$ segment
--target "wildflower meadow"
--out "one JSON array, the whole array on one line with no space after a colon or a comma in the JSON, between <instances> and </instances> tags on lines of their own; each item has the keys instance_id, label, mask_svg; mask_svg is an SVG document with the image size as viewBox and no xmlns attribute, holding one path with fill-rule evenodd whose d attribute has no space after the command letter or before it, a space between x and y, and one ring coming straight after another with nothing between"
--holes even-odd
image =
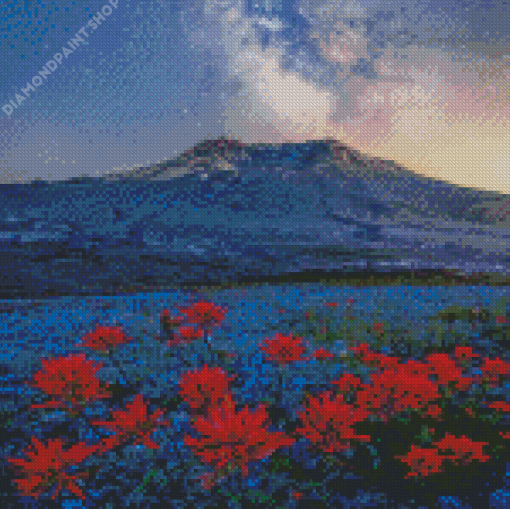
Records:
<instances>
[{"instance_id":1,"label":"wildflower meadow","mask_svg":"<svg viewBox=\"0 0 510 509\"><path fill-rule=\"evenodd\" d=\"M156 334L139 336L119 325L98 323L75 341L75 353L62 352L42 359L32 372L12 378L4 367L3 379L18 395L11 407L5 402L2 409L4 485L7 507L168 507L241 508L370 507L415 508L448 507L448 499L458 507L509 507L504 480L508 475L509 421L508 382L510 366L506 356L509 336L508 313L489 309L450 307L431 320L432 340L413 351L412 330L397 330L382 318L368 323L351 314L352 299L308 308L290 318L290 330L275 330L256 345L259 377L247 376L256 354L218 348L215 343L230 309L200 298L189 304L155 313L148 308L140 313L144 320L155 319ZM498 353L454 332L454 328L463 323L476 336L490 337ZM323 374L321 383L310 383L307 373ZM141 375L150 363L151 375L148 384ZM340 339L346 347L340 351L334 346ZM179 377L164 376L179 371Z\"/></svg>"}]
</instances>

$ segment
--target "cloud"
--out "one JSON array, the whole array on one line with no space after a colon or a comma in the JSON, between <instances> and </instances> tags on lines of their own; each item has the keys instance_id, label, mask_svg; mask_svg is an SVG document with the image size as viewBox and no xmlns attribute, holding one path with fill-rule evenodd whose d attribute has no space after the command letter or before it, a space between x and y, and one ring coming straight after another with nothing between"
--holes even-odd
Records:
<instances>
[{"instance_id":1,"label":"cloud","mask_svg":"<svg viewBox=\"0 0 510 509\"><path fill-rule=\"evenodd\" d=\"M9 163L3 168L25 168L38 176L106 172L113 168L159 161L200 141L224 133L250 144L261 141L277 143L335 137L364 152L396 161L419 172L456 183L510 192L508 183L509 107L508 27L510 23L509 10L499 3L490 10L482 0L419 0L262 0L258 3L241 0L188 0L175 6L165 0L153 0L154 5L136 10L136 18L124 20L127 40L119 37L113 50L88 73L91 64L77 63L78 72L70 65L60 70L57 95L48 83L24 110L22 125L7 128L16 132L18 146L9 138ZM54 157L46 163L39 156L42 143L51 143L50 137L66 149L65 161L75 160L78 168L64 171ZM88 48L98 54L104 47ZM89 129L89 136L79 129Z\"/></svg>"},{"instance_id":2,"label":"cloud","mask_svg":"<svg viewBox=\"0 0 510 509\"><path fill-rule=\"evenodd\" d=\"M427 2L392 2L390 10L387 3L376 1L299 1L297 12L305 22L298 31L299 38L285 31L285 23L272 22L270 38L263 43L258 25L267 21L265 17L245 16L240 1L201 19L191 32L191 41L205 48L222 48L225 73L229 80L238 84L235 92L226 96L223 123L228 134L248 143L263 142L303 141L334 136L365 152L396 161L418 172L463 185L510 192L508 180L501 176L508 162L508 97L505 93L508 73L504 51L496 52L451 49L469 35L469 19L461 15L448 16L448 10L439 10ZM206 18L217 36L206 38ZM499 100L498 109L490 107Z\"/></svg>"}]
</instances>

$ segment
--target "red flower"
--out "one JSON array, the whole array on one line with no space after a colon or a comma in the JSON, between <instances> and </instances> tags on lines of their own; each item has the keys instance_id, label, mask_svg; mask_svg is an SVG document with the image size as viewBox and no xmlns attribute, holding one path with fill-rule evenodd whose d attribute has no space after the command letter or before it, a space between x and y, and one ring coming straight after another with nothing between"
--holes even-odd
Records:
<instances>
[{"instance_id":1,"label":"red flower","mask_svg":"<svg viewBox=\"0 0 510 509\"><path fill-rule=\"evenodd\" d=\"M465 407L464 409L468 415L472 416L473 418L474 414L474 413L470 407Z\"/></svg>"},{"instance_id":2,"label":"red flower","mask_svg":"<svg viewBox=\"0 0 510 509\"><path fill-rule=\"evenodd\" d=\"M350 392L355 388L362 387L361 380L360 376L347 373L341 374L339 379L330 383L336 385L340 393L346 394Z\"/></svg>"},{"instance_id":3,"label":"red flower","mask_svg":"<svg viewBox=\"0 0 510 509\"><path fill-rule=\"evenodd\" d=\"M499 384L501 377L506 377L510 376L510 363L504 361L498 357L494 359L484 358L483 363L480 367L483 373L481 377L482 381L486 381L490 384L496 386Z\"/></svg>"},{"instance_id":4,"label":"red flower","mask_svg":"<svg viewBox=\"0 0 510 509\"><path fill-rule=\"evenodd\" d=\"M27 449L23 451L28 459L14 458L7 458L8 462L23 469L23 477L15 481L23 496L32 496L37 498L49 488L56 484L56 490L51 499L55 499L63 488L86 500L82 491L74 482L79 477L87 477L87 473L72 475L67 474L63 471L73 465L79 464L98 450L99 445L87 446L83 441L63 451L64 441L60 438L50 440L46 445L36 438L32 436L32 443Z\"/></svg>"},{"instance_id":5,"label":"red flower","mask_svg":"<svg viewBox=\"0 0 510 509\"><path fill-rule=\"evenodd\" d=\"M408 464L411 468L411 472L406 475L406 478L420 475L424 477L429 475L432 473L444 472L442 465L444 460L444 456L439 456L437 448L421 448L411 444L411 451L403 456L395 456L396 459L399 459L403 462Z\"/></svg>"},{"instance_id":6,"label":"red flower","mask_svg":"<svg viewBox=\"0 0 510 509\"><path fill-rule=\"evenodd\" d=\"M334 356L331 352L322 348L318 348L313 354L314 358L318 360L323 360L327 359L335 357Z\"/></svg>"},{"instance_id":7,"label":"red flower","mask_svg":"<svg viewBox=\"0 0 510 509\"><path fill-rule=\"evenodd\" d=\"M474 379L470 377L462 377L462 370L456 366L454 360L450 358L447 354L432 354L426 357L427 362L432 368L432 373L438 376L438 385L448 386L453 389L462 391L471 388L474 382Z\"/></svg>"},{"instance_id":8,"label":"red flower","mask_svg":"<svg viewBox=\"0 0 510 509\"><path fill-rule=\"evenodd\" d=\"M303 494L301 492L293 491L292 496L294 500L298 500L302 498Z\"/></svg>"},{"instance_id":9,"label":"red flower","mask_svg":"<svg viewBox=\"0 0 510 509\"><path fill-rule=\"evenodd\" d=\"M487 462L491 457L483 454L482 450L483 446L488 446L489 442L474 442L470 439L464 436L458 438L446 431L445 437L439 441L432 444L438 448L438 450L444 452L453 451L452 458L447 459L457 464L459 459L465 464L470 463L474 458L481 462Z\"/></svg>"},{"instance_id":10,"label":"red flower","mask_svg":"<svg viewBox=\"0 0 510 509\"><path fill-rule=\"evenodd\" d=\"M485 406L491 408L497 409L498 411L505 412L510 412L510 403L509 403L505 401L493 401L495 402L491 402L485 403Z\"/></svg>"},{"instance_id":11,"label":"red flower","mask_svg":"<svg viewBox=\"0 0 510 509\"><path fill-rule=\"evenodd\" d=\"M375 332L382 334L384 333L384 325L385 324L377 322L379 323L374 323L373 327Z\"/></svg>"},{"instance_id":12,"label":"red flower","mask_svg":"<svg viewBox=\"0 0 510 509\"><path fill-rule=\"evenodd\" d=\"M171 316L169 310L163 310L160 316L160 321L165 331L168 332L179 326L184 320L184 316Z\"/></svg>"},{"instance_id":13,"label":"red flower","mask_svg":"<svg viewBox=\"0 0 510 509\"><path fill-rule=\"evenodd\" d=\"M201 485L202 489L210 490L214 486L221 480L227 477L225 474L225 470L218 470L220 471L209 472L205 474L198 476L198 479L202 480Z\"/></svg>"},{"instance_id":14,"label":"red flower","mask_svg":"<svg viewBox=\"0 0 510 509\"><path fill-rule=\"evenodd\" d=\"M327 307L335 307L339 306L339 304L335 302L331 302L327 303L322 304Z\"/></svg>"},{"instance_id":15,"label":"red flower","mask_svg":"<svg viewBox=\"0 0 510 509\"><path fill-rule=\"evenodd\" d=\"M442 397L437 390L437 385L428 379L429 367L425 364L415 361L409 361L405 364L400 364L394 369L372 375L371 383L362 386L362 390L356 393L356 404L367 411L371 411L387 422L388 415L410 409L426 409L430 402Z\"/></svg>"},{"instance_id":16,"label":"red flower","mask_svg":"<svg viewBox=\"0 0 510 509\"><path fill-rule=\"evenodd\" d=\"M143 400L142 395L138 394L132 402L127 404L127 410L121 410L112 412L112 420L108 421L92 421L91 424L101 426L113 430L119 434L114 437L110 437L109 441L104 443L106 448L110 448L131 439L134 435L138 436L133 444L138 444L142 442L145 446L151 449L160 449L159 445L155 443L150 439L150 435L156 426L160 425L171 426L171 421L156 421L162 416L163 412L159 407L149 418L147 412L147 407Z\"/></svg>"},{"instance_id":17,"label":"red flower","mask_svg":"<svg viewBox=\"0 0 510 509\"><path fill-rule=\"evenodd\" d=\"M488 442L474 442L464 436L458 438L447 432L444 438L439 441L432 443L433 448L422 448L411 445L411 450L406 456L396 456L394 457L410 465L412 471L405 478L420 475L425 476L435 472L444 472L440 467L444 461L448 461L456 465L460 462L465 465L476 459L481 462L487 462L491 457L487 455L483 455L482 447L489 445Z\"/></svg>"},{"instance_id":18,"label":"red flower","mask_svg":"<svg viewBox=\"0 0 510 509\"><path fill-rule=\"evenodd\" d=\"M301 360L306 360L309 358L302 358L301 355L305 352L305 348L301 346L302 338L300 337L293 338L292 334L286 336L276 332L274 340L265 339L264 342L258 345L261 349L265 351L270 360L278 362L280 364L285 364ZM264 347L263 343L267 343Z\"/></svg>"},{"instance_id":19,"label":"red flower","mask_svg":"<svg viewBox=\"0 0 510 509\"><path fill-rule=\"evenodd\" d=\"M474 353L472 348L468 347L456 346L453 355L458 359L464 360L468 360L473 358L480 357L479 355Z\"/></svg>"},{"instance_id":20,"label":"red flower","mask_svg":"<svg viewBox=\"0 0 510 509\"><path fill-rule=\"evenodd\" d=\"M59 400L39 405L32 405L32 408L65 407L63 400L73 406L73 410L82 409L86 403L93 400L111 397L107 389L108 383L102 384L95 374L103 364L94 365L94 361L86 361L84 354L80 354L46 360L42 360L43 368L34 375L32 383L43 391Z\"/></svg>"},{"instance_id":21,"label":"red flower","mask_svg":"<svg viewBox=\"0 0 510 509\"><path fill-rule=\"evenodd\" d=\"M411 360L401 365L399 357L389 357L369 351L367 344L363 344L358 347L352 348L364 363L377 368L379 372L372 377L372 384L364 387L364 391L357 393L357 402L362 408L371 409L387 421L387 412L381 411L386 407L389 412L397 412L407 409L417 409L424 410L426 415L437 417L442 410L436 405L429 404L442 396L438 391L438 384L451 387L455 390L468 390L474 382L473 378L462 376L462 372L451 358L445 354L435 354L427 357L426 362L420 362ZM437 384L428 379L431 374L437 375L438 379ZM471 351L458 349L457 354L469 354L473 355Z\"/></svg>"},{"instance_id":22,"label":"red flower","mask_svg":"<svg viewBox=\"0 0 510 509\"><path fill-rule=\"evenodd\" d=\"M230 377L219 367L211 368L206 365L199 370L186 372L182 376L179 383L180 388L179 391L194 413L200 410L206 413L210 407L216 405L223 399L230 399L230 394L229 383L237 377L237 375Z\"/></svg>"},{"instance_id":23,"label":"red flower","mask_svg":"<svg viewBox=\"0 0 510 509\"><path fill-rule=\"evenodd\" d=\"M187 319L189 323L197 323L203 328L208 328L219 325L223 321L225 314L229 311L227 310L208 302L201 301L184 308L178 307L179 310L187 315Z\"/></svg>"},{"instance_id":24,"label":"red flower","mask_svg":"<svg viewBox=\"0 0 510 509\"><path fill-rule=\"evenodd\" d=\"M378 368L378 373L372 376L372 386L365 386L363 391L357 393L357 403L363 408L370 409L387 421L387 413L384 408L391 413L409 409L417 409L424 410L426 415L437 417L442 410L436 405L429 405L432 401L441 397L437 390L439 385L446 386L454 390L467 390L471 388L476 379L471 377L463 377L461 369L457 367L454 360L445 354L434 354L427 357L425 363L411 360L401 365L399 357L389 357L369 351L367 344L362 344L358 347L351 348L364 364ZM461 358L476 357L470 348L456 347L456 356ZM502 363L494 363L488 370L501 370ZM429 375L436 375L438 379L437 384L429 379Z\"/></svg>"},{"instance_id":25,"label":"red flower","mask_svg":"<svg viewBox=\"0 0 510 509\"><path fill-rule=\"evenodd\" d=\"M440 417L440 416L442 412L442 408L438 405L436 404L432 404L427 407L423 414L424 417L431 416L439 421L443 420Z\"/></svg>"},{"instance_id":26,"label":"red flower","mask_svg":"<svg viewBox=\"0 0 510 509\"><path fill-rule=\"evenodd\" d=\"M202 458L202 462L212 464L217 471L224 472L240 467L243 476L248 475L248 462L250 461L262 459L281 447L291 446L296 440L288 437L282 432L269 433L264 427L268 419L265 406L260 404L255 411L251 412L246 404L241 411L235 411L235 406L233 401L224 400L211 409L208 418L198 417L192 425L204 436L198 439L187 436L184 439L184 444L194 449L194 453Z\"/></svg>"},{"instance_id":27,"label":"red flower","mask_svg":"<svg viewBox=\"0 0 510 509\"><path fill-rule=\"evenodd\" d=\"M361 343L358 347L350 347L348 348L354 352L355 357L359 358L361 362L371 367L375 367L379 369L392 370L400 364L400 359L397 357L393 357L387 356L383 354L379 354L375 352L369 351L369 345L365 343Z\"/></svg>"},{"instance_id":28,"label":"red flower","mask_svg":"<svg viewBox=\"0 0 510 509\"><path fill-rule=\"evenodd\" d=\"M367 418L369 412L344 402L342 395L334 396L331 392L327 391L317 396L309 396L305 404L306 409L298 413L299 418L303 421L304 426L296 429L295 432L307 438L323 451L332 453L346 450L350 448L350 440L370 441L370 435L356 435L351 426Z\"/></svg>"},{"instance_id":29,"label":"red flower","mask_svg":"<svg viewBox=\"0 0 510 509\"><path fill-rule=\"evenodd\" d=\"M204 331L198 327L198 329L193 326L184 326L179 328L178 333L171 339L167 340L167 346L172 346L180 344L189 344L194 340L203 339L204 335Z\"/></svg>"},{"instance_id":30,"label":"red flower","mask_svg":"<svg viewBox=\"0 0 510 509\"><path fill-rule=\"evenodd\" d=\"M86 333L82 339L82 342L77 344L76 346L84 346L92 348L96 350L104 351L131 340L132 338L125 336L121 328L112 326L99 326L91 333Z\"/></svg>"},{"instance_id":31,"label":"red flower","mask_svg":"<svg viewBox=\"0 0 510 509\"><path fill-rule=\"evenodd\" d=\"M506 316L496 316L496 323L501 324L506 324L507 322Z\"/></svg>"}]
</instances>

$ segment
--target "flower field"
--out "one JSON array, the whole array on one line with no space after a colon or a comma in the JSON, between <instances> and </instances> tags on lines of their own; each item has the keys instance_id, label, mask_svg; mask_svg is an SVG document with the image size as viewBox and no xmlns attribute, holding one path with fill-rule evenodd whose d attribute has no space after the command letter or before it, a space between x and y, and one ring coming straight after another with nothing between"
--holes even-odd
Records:
<instances>
[{"instance_id":1,"label":"flower field","mask_svg":"<svg viewBox=\"0 0 510 509\"><path fill-rule=\"evenodd\" d=\"M2 366L2 492L6 507L125 507L226 508L385 507L389 508L508 507L508 492L510 423L508 342L510 331L507 301L501 299L494 309L481 306L448 306L429 318L426 326L395 324L381 316L367 321L353 313L355 299L329 301L297 310L278 309L279 318L266 326L263 338L249 348L226 348L222 336L233 309L204 298L194 298L189 303L163 309L139 308L137 326L129 327L96 318L70 346L36 358L33 348L22 372ZM417 342L418 326L428 332Z\"/></svg>"}]
</instances>

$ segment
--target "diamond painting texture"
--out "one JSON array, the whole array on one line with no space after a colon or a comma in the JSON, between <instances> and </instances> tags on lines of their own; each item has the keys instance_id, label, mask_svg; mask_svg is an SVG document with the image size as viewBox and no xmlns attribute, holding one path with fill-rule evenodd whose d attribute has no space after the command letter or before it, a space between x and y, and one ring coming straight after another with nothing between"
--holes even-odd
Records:
<instances>
[{"instance_id":1,"label":"diamond painting texture","mask_svg":"<svg viewBox=\"0 0 510 509\"><path fill-rule=\"evenodd\" d=\"M477 509L509 507L510 249L509 2L497 0L93 0L9 0L0 4L0 489L5 508L302 508Z\"/></svg>"}]
</instances>

